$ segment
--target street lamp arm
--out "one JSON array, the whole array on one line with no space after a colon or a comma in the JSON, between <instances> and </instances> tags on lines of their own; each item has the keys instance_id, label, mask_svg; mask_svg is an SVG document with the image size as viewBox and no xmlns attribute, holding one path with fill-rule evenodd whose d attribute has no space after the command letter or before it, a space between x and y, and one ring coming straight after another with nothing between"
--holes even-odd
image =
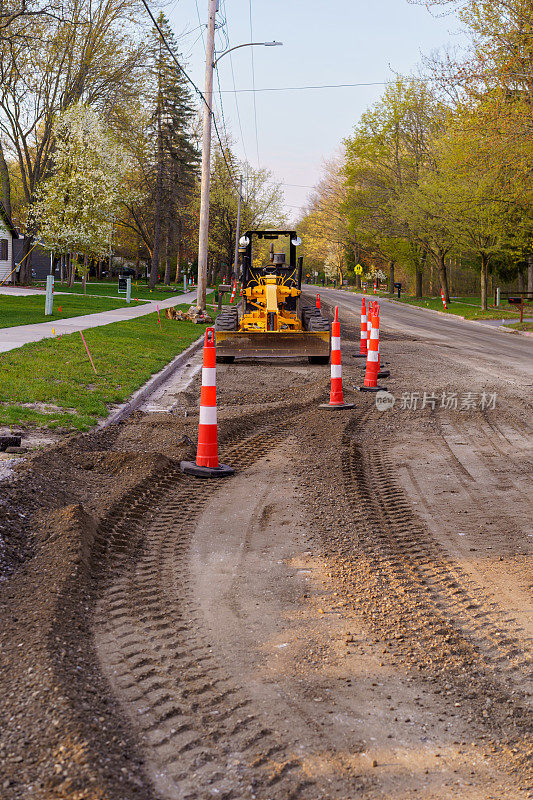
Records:
<instances>
[{"instance_id":1,"label":"street lamp arm","mask_svg":"<svg viewBox=\"0 0 533 800\"><path fill-rule=\"evenodd\" d=\"M275 41L270 42L254 42L246 43L235 46L228 49L222 53L215 59L213 63L213 67L215 67L219 60L224 56L233 51L244 47L253 46L282 46L283 43Z\"/></svg>"}]
</instances>

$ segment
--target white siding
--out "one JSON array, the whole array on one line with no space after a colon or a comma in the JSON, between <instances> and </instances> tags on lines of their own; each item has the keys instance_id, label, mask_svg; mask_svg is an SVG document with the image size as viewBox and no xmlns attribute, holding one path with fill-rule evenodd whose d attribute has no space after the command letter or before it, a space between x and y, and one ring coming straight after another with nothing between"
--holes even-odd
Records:
<instances>
[{"instance_id":1,"label":"white siding","mask_svg":"<svg viewBox=\"0 0 533 800\"><path fill-rule=\"evenodd\" d=\"M6 238L8 241L8 261L0 260L0 282L7 277L13 268L12 263L12 236L8 229L5 226L4 222L0 218L0 239Z\"/></svg>"}]
</instances>

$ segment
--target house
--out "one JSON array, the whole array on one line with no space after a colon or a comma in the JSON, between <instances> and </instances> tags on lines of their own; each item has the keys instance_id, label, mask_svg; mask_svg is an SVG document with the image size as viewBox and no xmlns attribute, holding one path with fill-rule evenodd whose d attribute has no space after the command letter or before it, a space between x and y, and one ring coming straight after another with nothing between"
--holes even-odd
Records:
<instances>
[{"instance_id":1,"label":"house","mask_svg":"<svg viewBox=\"0 0 533 800\"><path fill-rule=\"evenodd\" d=\"M50 274L51 258L50 250L38 245L31 252L32 278L35 280L45 280L47 275ZM22 257L25 235L19 234L18 240L13 244L15 263L19 263ZM55 276L59 276L59 270L56 266Z\"/></svg>"},{"instance_id":2,"label":"house","mask_svg":"<svg viewBox=\"0 0 533 800\"><path fill-rule=\"evenodd\" d=\"M6 280L14 268L14 251L13 242L20 237L3 205L0 202L0 283Z\"/></svg>"}]
</instances>

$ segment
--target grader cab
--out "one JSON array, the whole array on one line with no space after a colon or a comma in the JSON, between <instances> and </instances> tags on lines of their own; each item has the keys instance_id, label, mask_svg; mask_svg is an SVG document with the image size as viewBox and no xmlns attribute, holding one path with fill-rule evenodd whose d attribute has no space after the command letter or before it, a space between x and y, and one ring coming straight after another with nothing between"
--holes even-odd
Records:
<instances>
[{"instance_id":1,"label":"grader cab","mask_svg":"<svg viewBox=\"0 0 533 800\"><path fill-rule=\"evenodd\" d=\"M296 249L300 242L295 231L248 231L240 240L242 260L241 271L243 295L240 307L225 308L215 321L216 353L218 362L232 363L236 357L255 358L275 357L280 358L307 357L311 363L328 363L330 353L330 323L316 308L303 305L301 298L302 258L296 258Z\"/></svg>"}]
</instances>

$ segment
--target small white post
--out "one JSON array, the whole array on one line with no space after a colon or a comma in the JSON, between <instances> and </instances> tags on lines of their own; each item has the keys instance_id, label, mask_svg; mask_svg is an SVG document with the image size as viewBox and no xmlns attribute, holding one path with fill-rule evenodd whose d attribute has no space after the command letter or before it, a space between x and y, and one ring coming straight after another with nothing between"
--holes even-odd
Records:
<instances>
[{"instance_id":1,"label":"small white post","mask_svg":"<svg viewBox=\"0 0 533 800\"><path fill-rule=\"evenodd\" d=\"M183 278L184 284L184 293L188 292L187 291L187 278L185 274Z\"/></svg>"},{"instance_id":2,"label":"small white post","mask_svg":"<svg viewBox=\"0 0 533 800\"><path fill-rule=\"evenodd\" d=\"M131 302L131 277L127 277L126 296L126 302L129 303Z\"/></svg>"},{"instance_id":3,"label":"small white post","mask_svg":"<svg viewBox=\"0 0 533 800\"><path fill-rule=\"evenodd\" d=\"M499 307L500 305L500 287L497 287L496 290L496 306Z\"/></svg>"},{"instance_id":4,"label":"small white post","mask_svg":"<svg viewBox=\"0 0 533 800\"><path fill-rule=\"evenodd\" d=\"M54 276L52 275L47 275L46 282L45 312L45 315L53 315L53 298Z\"/></svg>"}]
</instances>

